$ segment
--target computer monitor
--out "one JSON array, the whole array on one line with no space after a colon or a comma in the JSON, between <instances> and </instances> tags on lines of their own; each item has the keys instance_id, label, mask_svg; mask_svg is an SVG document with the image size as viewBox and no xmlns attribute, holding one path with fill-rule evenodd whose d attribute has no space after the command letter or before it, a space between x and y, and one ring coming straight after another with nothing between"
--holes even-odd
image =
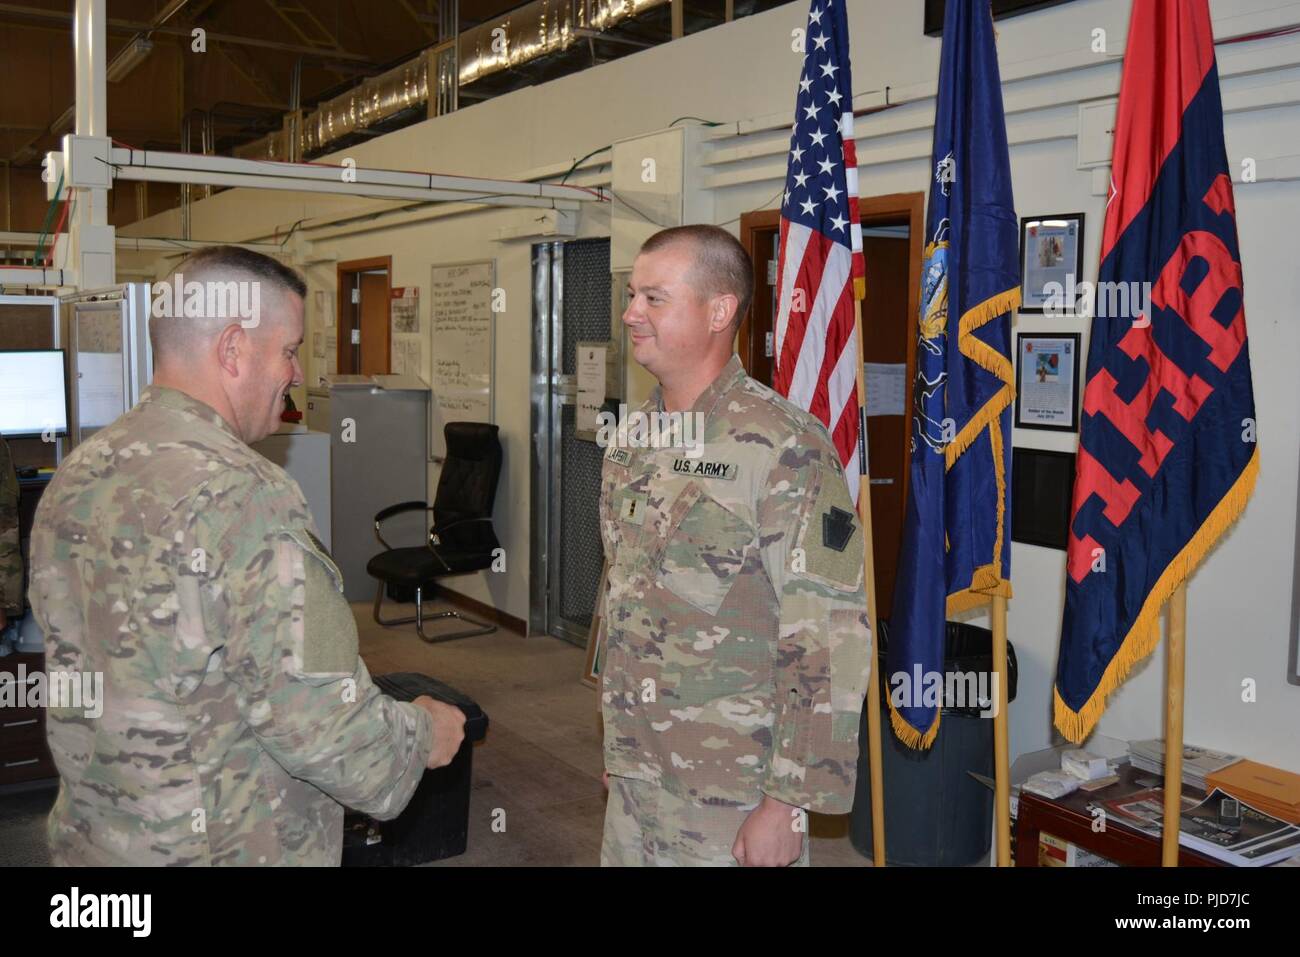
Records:
<instances>
[{"instance_id":1,"label":"computer monitor","mask_svg":"<svg viewBox=\"0 0 1300 957\"><path fill-rule=\"evenodd\" d=\"M7 438L67 436L68 432L67 393L64 350L55 349L43 350L0 350L0 434Z\"/></svg>"}]
</instances>

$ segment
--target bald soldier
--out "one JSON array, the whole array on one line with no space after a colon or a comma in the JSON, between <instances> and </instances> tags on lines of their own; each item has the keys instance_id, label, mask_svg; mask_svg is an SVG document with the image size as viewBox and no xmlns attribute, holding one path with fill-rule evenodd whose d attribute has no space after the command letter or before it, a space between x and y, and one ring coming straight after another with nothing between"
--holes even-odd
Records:
<instances>
[{"instance_id":1,"label":"bald soldier","mask_svg":"<svg viewBox=\"0 0 1300 957\"><path fill-rule=\"evenodd\" d=\"M660 384L639 412L667 425L679 416L668 447L647 447L629 427L626 442L613 441L604 456L600 516L608 572L604 603L605 650L601 668L605 763L609 790L602 853L602 865L807 865L806 812L845 813L851 808L858 751L857 733L868 673L869 641L863 580L863 537L836 452L820 422L748 376L733 351L736 328L751 299L752 267L745 250L726 231L710 225L663 230L646 241L633 265L624 317L634 357Z\"/></svg>"},{"instance_id":2,"label":"bald soldier","mask_svg":"<svg viewBox=\"0 0 1300 957\"><path fill-rule=\"evenodd\" d=\"M231 246L200 250L178 267L176 296L160 297L150 329L156 364L153 382L133 409L77 447L57 471L39 506L31 541L31 604L46 637L47 668L104 675L102 715L67 706L48 711L48 739L60 776L60 791L48 822L54 862L79 865L338 865L344 805L385 820L401 813L426 768L448 764L464 737L461 711L426 697L402 704L378 692L358 654L357 629L336 567L320 543L300 488L284 471L248 447L276 429L286 390L300 382L304 283L296 273L267 257Z\"/></svg>"}]
</instances>

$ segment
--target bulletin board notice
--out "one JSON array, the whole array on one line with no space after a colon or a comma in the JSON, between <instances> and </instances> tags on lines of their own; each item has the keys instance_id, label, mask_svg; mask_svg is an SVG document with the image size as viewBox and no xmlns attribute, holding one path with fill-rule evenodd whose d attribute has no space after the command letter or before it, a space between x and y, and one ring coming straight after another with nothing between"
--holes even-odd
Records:
<instances>
[{"instance_id":1,"label":"bulletin board notice","mask_svg":"<svg viewBox=\"0 0 1300 957\"><path fill-rule=\"evenodd\" d=\"M455 421L494 422L494 390L493 377L495 328L492 291L495 286L495 260L433 266L430 287L431 424L430 451L434 460L444 459L446 452L444 424Z\"/></svg>"}]
</instances>

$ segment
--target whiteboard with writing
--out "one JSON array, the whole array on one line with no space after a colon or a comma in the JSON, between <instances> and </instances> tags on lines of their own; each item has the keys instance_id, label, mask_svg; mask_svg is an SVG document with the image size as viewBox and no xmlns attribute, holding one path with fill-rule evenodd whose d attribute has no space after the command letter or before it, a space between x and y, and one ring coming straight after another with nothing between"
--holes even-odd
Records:
<instances>
[{"instance_id":1,"label":"whiteboard with writing","mask_svg":"<svg viewBox=\"0 0 1300 957\"><path fill-rule=\"evenodd\" d=\"M430 313L431 425L430 450L433 458L440 461L446 454L444 424L457 421L493 422L494 314L492 310L492 291L495 285L495 260L432 266Z\"/></svg>"}]
</instances>

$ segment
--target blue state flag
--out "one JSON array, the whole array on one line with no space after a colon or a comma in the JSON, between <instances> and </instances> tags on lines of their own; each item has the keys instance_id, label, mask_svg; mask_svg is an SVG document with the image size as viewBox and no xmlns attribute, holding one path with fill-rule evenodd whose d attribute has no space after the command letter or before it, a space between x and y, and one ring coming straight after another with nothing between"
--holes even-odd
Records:
<instances>
[{"instance_id":1,"label":"blue state flag","mask_svg":"<svg viewBox=\"0 0 1300 957\"><path fill-rule=\"evenodd\" d=\"M909 491L887 652L891 721L896 734L908 747L930 747L938 731L942 702L946 615L987 602L995 595L1010 597L1009 487L1010 421L1014 384L1009 315L1019 304L1019 230L1012 197L1009 157L991 11L987 0L949 0L946 10L932 154L933 174L928 208L914 387Z\"/></svg>"}]
</instances>

